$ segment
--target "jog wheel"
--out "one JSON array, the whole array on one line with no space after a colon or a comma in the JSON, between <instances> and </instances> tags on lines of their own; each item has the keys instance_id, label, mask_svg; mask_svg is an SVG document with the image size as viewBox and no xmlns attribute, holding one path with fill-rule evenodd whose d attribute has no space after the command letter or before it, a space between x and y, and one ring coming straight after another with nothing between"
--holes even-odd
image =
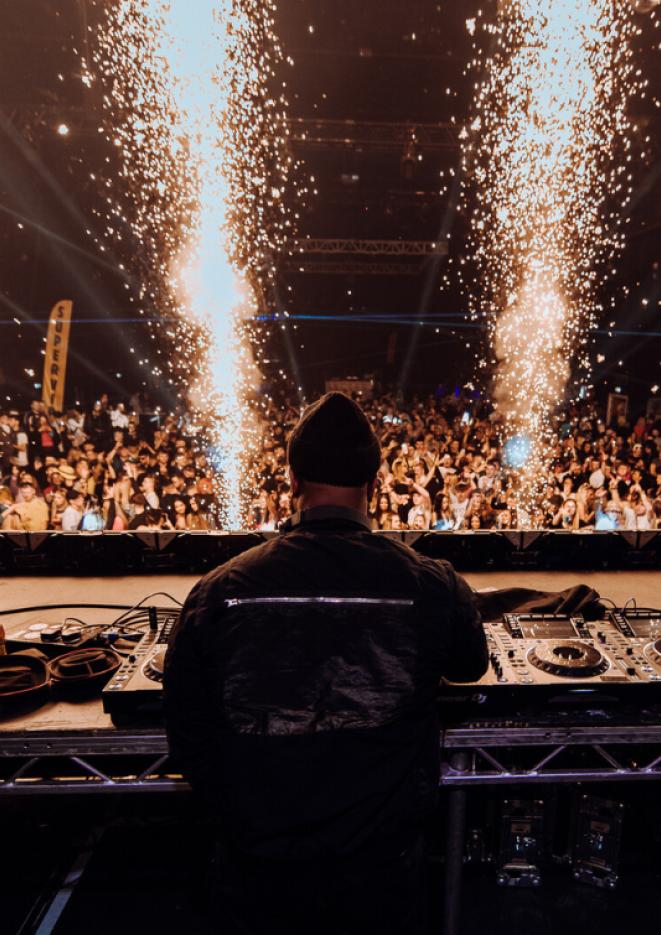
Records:
<instances>
[{"instance_id":1,"label":"jog wheel","mask_svg":"<svg viewBox=\"0 0 661 935\"><path fill-rule=\"evenodd\" d=\"M608 668L609 664L607 660L598 649L586 643L576 640L552 640L538 643L529 652L529 660L532 665L545 672L556 676L568 678L587 678L600 674Z\"/></svg>"},{"instance_id":2,"label":"jog wheel","mask_svg":"<svg viewBox=\"0 0 661 935\"><path fill-rule=\"evenodd\" d=\"M651 663L661 668L661 639L659 639L649 644L645 647L644 654Z\"/></svg>"},{"instance_id":3,"label":"jog wheel","mask_svg":"<svg viewBox=\"0 0 661 935\"><path fill-rule=\"evenodd\" d=\"M145 664L143 671L146 676L154 681L161 682L163 681L164 664L166 652L166 650L165 649L157 651Z\"/></svg>"},{"instance_id":4,"label":"jog wheel","mask_svg":"<svg viewBox=\"0 0 661 935\"><path fill-rule=\"evenodd\" d=\"M106 681L119 667L122 659L113 651L105 648L90 648L76 650L54 659L49 665L52 681L60 687L88 687L97 686Z\"/></svg>"}]
</instances>

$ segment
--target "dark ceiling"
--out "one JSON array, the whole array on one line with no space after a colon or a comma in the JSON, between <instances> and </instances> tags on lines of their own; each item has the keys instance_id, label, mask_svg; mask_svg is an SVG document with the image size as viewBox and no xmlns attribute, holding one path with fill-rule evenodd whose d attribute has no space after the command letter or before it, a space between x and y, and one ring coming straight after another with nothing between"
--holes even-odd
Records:
<instances>
[{"instance_id":1,"label":"dark ceiling","mask_svg":"<svg viewBox=\"0 0 661 935\"><path fill-rule=\"evenodd\" d=\"M286 333L274 328L269 357L313 392L330 376L375 373L380 379L418 389L471 380L478 332L462 325L466 304L454 271L465 250L465 226L457 202L460 162L458 130L470 112L473 76L464 75L472 50L465 20L481 9L494 13L492 0L403 3L397 0L282 0L276 23L283 47L296 64L286 69L293 147L307 176L314 176L318 195L310 199L297 231L304 251L281 261L276 302L292 316ZM97 129L103 117L80 83L80 55L99 15L103 0L0 0L0 239L0 341L0 388L5 396L25 395L40 378L43 321L54 302L68 296L75 302L69 387L85 399L106 387L115 395L154 381L149 375L157 344L129 301L136 288L93 241L101 228L91 212L104 195L89 173L102 177L114 155ZM635 104L638 125L652 137L650 160L637 163L629 245L613 288L632 287L628 298L617 292L617 328L630 334L599 336L596 350L606 356L595 372L602 386L622 385L642 399L661 375L661 343L655 334L659 303L659 226L661 218L661 136L655 94ZM652 17L641 17L642 35L637 55L654 91L659 87L659 31ZM67 137L56 133L60 122L71 127Z\"/></svg>"}]
</instances>

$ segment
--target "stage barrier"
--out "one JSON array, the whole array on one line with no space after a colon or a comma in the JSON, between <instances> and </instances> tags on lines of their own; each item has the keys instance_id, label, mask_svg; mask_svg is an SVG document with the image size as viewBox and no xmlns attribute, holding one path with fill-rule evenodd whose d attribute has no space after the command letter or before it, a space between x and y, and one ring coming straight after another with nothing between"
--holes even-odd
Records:
<instances>
[{"instance_id":1,"label":"stage barrier","mask_svg":"<svg viewBox=\"0 0 661 935\"><path fill-rule=\"evenodd\" d=\"M0 533L0 575L58 574L99 575L173 573L202 573L279 534L274 532L103 532L37 532L33 533L11 532ZM450 561L459 571L557 570L652 570L661 568L661 532L559 531L479 531L454 532L382 532L374 533L403 541L421 554Z\"/></svg>"}]
</instances>

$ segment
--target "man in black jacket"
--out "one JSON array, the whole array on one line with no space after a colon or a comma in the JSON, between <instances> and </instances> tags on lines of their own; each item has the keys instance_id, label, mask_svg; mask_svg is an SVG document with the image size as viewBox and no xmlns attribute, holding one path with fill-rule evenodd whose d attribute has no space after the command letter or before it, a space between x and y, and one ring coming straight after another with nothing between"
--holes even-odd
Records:
<instances>
[{"instance_id":1,"label":"man in black jacket","mask_svg":"<svg viewBox=\"0 0 661 935\"><path fill-rule=\"evenodd\" d=\"M448 564L420 556L400 542L372 534L366 511L380 463L379 443L361 409L349 397L332 392L308 408L292 434L288 451L292 489L299 511L285 526L282 535L234 558L201 580L188 597L165 663L166 720L171 747L218 828L220 847L219 906L226 934L422 935L425 931L426 900L421 832L434 807L439 774L439 719L437 699L440 680L472 681L482 676L487 664L485 637L470 589Z\"/></svg>"}]
</instances>

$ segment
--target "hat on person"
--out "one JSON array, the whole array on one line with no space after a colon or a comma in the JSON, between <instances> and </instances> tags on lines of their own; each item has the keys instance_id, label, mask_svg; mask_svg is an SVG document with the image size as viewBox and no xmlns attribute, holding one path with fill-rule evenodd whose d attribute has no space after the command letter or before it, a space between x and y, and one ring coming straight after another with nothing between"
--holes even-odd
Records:
<instances>
[{"instance_id":1,"label":"hat on person","mask_svg":"<svg viewBox=\"0 0 661 935\"><path fill-rule=\"evenodd\" d=\"M61 464L57 469L60 474L66 482L67 480L71 481L75 480L76 475L74 469L70 465L66 464Z\"/></svg>"},{"instance_id":2,"label":"hat on person","mask_svg":"<svg viewBox=\"0 0 661 935\"><path fill-rule=\"evenodd\" d=\"M381 463L381 451L379 442L367 418L358 404L345 394L338 392L332 392L325 395L307 408L290 436L288 448L288 461L295 476L301 480L341 487L360 487L374 480Z\"/></svg>"}]
</instances>

